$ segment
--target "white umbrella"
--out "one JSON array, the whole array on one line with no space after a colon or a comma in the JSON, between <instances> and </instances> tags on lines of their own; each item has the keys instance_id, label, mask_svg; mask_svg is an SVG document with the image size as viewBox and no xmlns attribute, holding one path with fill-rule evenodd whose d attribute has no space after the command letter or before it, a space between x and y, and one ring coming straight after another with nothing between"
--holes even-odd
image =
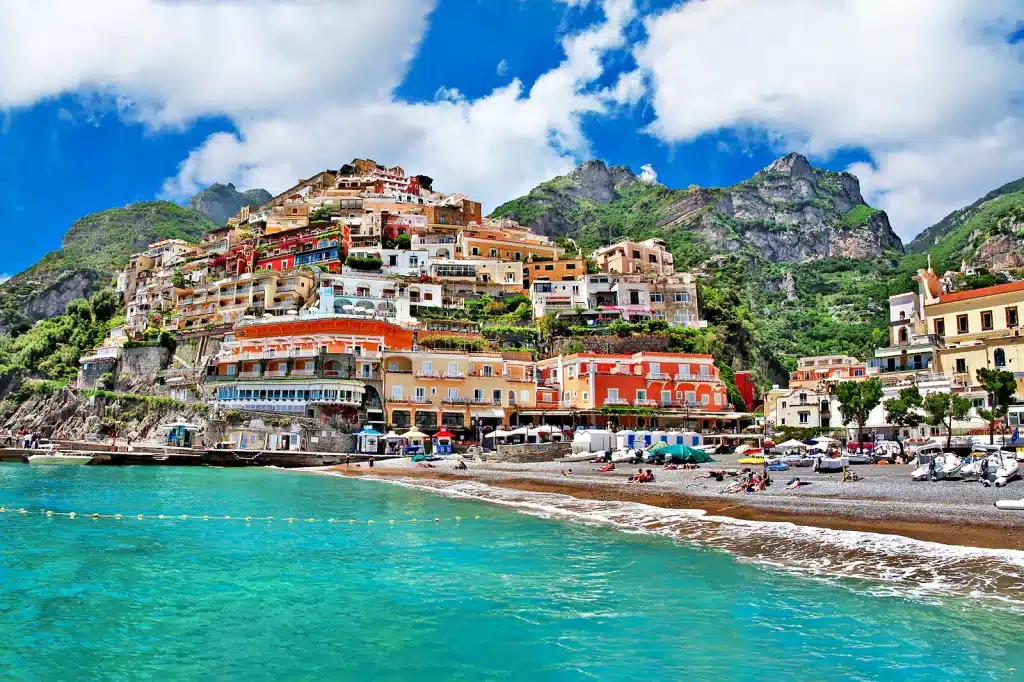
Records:
<instances>
[{"instance_id":1,"label":"white umbrella","mask_svg":"<svg viewBox=\"0 0 1024 682\"><path fill-rule=\"evenodd\" d=\"M516 436L520 435L524 436L528 435L528 431L526 427L521 427L517 429L507 433L508 436Z\"/></svg>"},{"instance_id":2,"label":"white umbrella","mask_svg":"<svg viewBox=\"0 0 1024 682\"><path fill-rule=\"evenodd\" d=\"M776 446L776 449L785 449L804 448L808 447L802 442L794 439L792 439Z\"/></svg>"}]
</instances>

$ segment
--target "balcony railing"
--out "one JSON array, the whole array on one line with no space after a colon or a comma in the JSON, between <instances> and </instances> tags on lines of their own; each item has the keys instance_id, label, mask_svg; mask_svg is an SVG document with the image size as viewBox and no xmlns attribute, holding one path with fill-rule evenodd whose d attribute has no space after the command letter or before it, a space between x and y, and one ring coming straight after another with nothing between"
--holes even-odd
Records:
<instances>
[{"instance_id":1,"label":"balcony railing","mask_svg":"<svg viewBox=\"0 0 1024 682\"><path fill-rule=\"evenodd\" d=\"M424 405L431 404L431 398L424 396L414 396L409 399L410 403L418 405Z\"/></svg>"},{"instance_id":2,"label":"balcony railing","mask_svg":"<svg viewBox=\"0 0 1024 682\"><path fill-rule=\"evenodd\" d=\"M299 369L291 371L291 375L295 377L313 377L317 374L315 369Z\"/></svg>"},{"instance_id":3,"label":"balcony railing","mask_svg":"<svg viewBox=\"0 0 1024 682\"><path fill-rule=\"evenodd\" d=\"M649 399L638 399L633 401L633 405L639 407L658 407L658 401Z\"/></svg>"},{"instance_id":4,"label":"balcony railing","mask_svg":"<svg viewBox=\"0 0 1024 682\"><path fill-rule=\"evenodd\" d=\"M444 379L457 380L466 378L466 374L462 372L446 372L442 375Z\"/></svg>"},{"instance_id":5,"label":"balcony railing","mask_svg":"<svg viewBox=\"0 0 1024 682\"><path fill-rule=\"evenodd\" d=\"M439 374L437 372L430 370L420 370L415 373L417 378L439 378Z\"/></svg>"},{"instance_id":6,"label":"balcony railing","mask_svg":"<svg viewBox=\"0 0 1024 682\"><path fill-rule=\"evenodd\" d=\"M257 379L261 378L262 374L260 371L244 371L238 374L240 379Z\"/></svg>"},{"instance_id":7,"label":"balcony railing","mask_svg":"<svg viewBox=\"0 0 1024 682\"><path fill-rule=\"evenodd\" d=\"M627 406L630 404L628 400L620 399L607 399L604 401L604 405L609 406Z\"/></svg>"},{"instance_id":8,"label":"balcony railing","mask_svg":"<svg viewBox=\"0 0 1024 682\"><path fill-rule=\"evenodd\" d=\"M269 370L264 374L268 378L283 378L288 376L288 369L278 369L276 370Z\"/></svg>"},{"instance_id":9,"label":"balcony railing","mask_svg":"<svg viewBox=\"0 0 1024 682\"><path fill-rule=\"evenodd\" d=\"M655 373L651 372L646 375L647 380L651 381L655 380L659 380L661 381L670 379L670 375L666 373L660 372Z\"/></svg>"}]
</instances>

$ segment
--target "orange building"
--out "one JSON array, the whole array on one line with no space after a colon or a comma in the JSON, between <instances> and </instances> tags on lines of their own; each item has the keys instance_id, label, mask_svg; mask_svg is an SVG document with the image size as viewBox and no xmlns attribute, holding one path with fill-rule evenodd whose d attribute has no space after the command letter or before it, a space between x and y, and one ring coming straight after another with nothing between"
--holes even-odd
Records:
<instances>
[{"instance_id":1,"label":"orange building","mask_svg":"<svg viewBox=\"0 0 1024 682\"><path fill-rule=\"evenodd\" d=\"M571 415L577 423L605 424L612 416L622 425L655 426L681 425L690 428L710 429L730 424L736 425L750 415L735 413L728 400L728 391L711 356L698 354L640 352L632 355L584 353L555 357L540 361L537 366L538 386L537 410L544 418Z\"/></svg>"},{"instance_id":2,"label":"orange building","mask_svg":"<svg viewBox=\"0 0 1024 682\"><path fill-rule=\"evenodd\" d=\"M789 384L790 388L813 388L824 382L859 381L867 378L867 364L852 357L841 355L820 356L800 358L796 372L792 372Z\"/></svg>"},{"instance_id":3,"label":"orange building","mask_svg":"<svg viewBox=\"0 0 1024 682\"><path fill-rule=\"evenodd\" d=\"M576 280L587 274L586 262L581 258L570 260L540 261L532 261L523 265L523 289L525 294L529 295L532 282L541 280L560 281Z\"/></svg>"}]
</instances>

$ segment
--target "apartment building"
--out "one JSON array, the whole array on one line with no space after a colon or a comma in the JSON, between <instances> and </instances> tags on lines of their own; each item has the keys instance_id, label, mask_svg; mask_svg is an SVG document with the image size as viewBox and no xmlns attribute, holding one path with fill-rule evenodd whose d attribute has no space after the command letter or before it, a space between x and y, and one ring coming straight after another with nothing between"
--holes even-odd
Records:
<instances>
[{"instance_id":1,"label":"apartment building","mask_svg":"<svg viewBox=\"0 0 1024 682\"><path fill-rule=\"evenodd\" d=\"M627 239L621 239L610 245L599 248L593 254L593 259L602 272L614 274L668 276L674 274L674 258L662 239L653 238L640 242L634 242Z\"/></svg>"},{"instance_id":2,"label":"apartment building","mask_svg":"<svg viewBox=\"0 0 1024 682\"><path fill-rule=\"evenodd\" d=\"M341 268L341 261L352 244L347 225L320 225L296 228L279 231L262 239L260 244L256 249L256 270L272 270L283 272L298 267L314 265L319 269L330 272L338 272Z\"/></svg>"},{"instance_id":3,"label":"apartment building","mask_svg":"<svg viewBox=\"0 0 1024 682\"><path fill-rule=\"evenodd\" d=\"M587 274L586 260L579 258L575 259L563 259L551 261L530 261L523 265L522 273L523 292L529 295L533 281L571 281L579 279Z\"/></svg>"},{"instance_id":4,"label":"apartment building","mask_svg":"<svg viewBox=\"0 0 1024 682\"><path fill-rule=\"evenodd\" d=\"M715 428L729 423L738 424L743 415L734 413L728 401L728 392L711 355L639 352L631 355L584 353L548 358L537 363L538 400L536 410L543 411L545 417L572 413L579 423L604 424L608 414L615 414L622 425L674 425L692 428Z\"/></svg>"},{"instance_id":5,"label":"apartment building","mask_svg":"<svg viewBox=\"0 0 1024 682\"><path fill-rule=\"evenodd\" d=\"M332 318L243 323L225 341L211 364L208 381L218 408L301 415L355 428L361 423L384 425L381 362L385 348L412 348L413 334L397 326L378 321Z\"/></svg>"},{"instance_id":6,"label":"apartment building","mask_svg":"<svg viewBox=\"0 0 1024 682\"><path fill-rule=\"evenodd\" d=\"M385 319L403 325L415 324L414 311L422 307L438 308L443 305L442 286L430 283L407 283L373 273L321 274L316 310L322 315L360 315Z\"/></svg>"},{"instance_id":7,"label":"apartment building","mask_svg":"<svg viewBox=\"0 0 1024 682\"><path fill-rule=\"evenodd\" d=\"M931 333L942 341L937 350L939 370L951 375L956 386L974 397L985 398L977 377L977 369L988 368L1014 372L1018 377L1018 396L1024 396L1024 341L1021 337L1020 315L1024 309L1024 282L1016 282L950 294L926 290L925 315Z\"/></svg>"},{"instance_id":8,"label":"apartment building","mask_svg":"<svg viewBox=\"0 0 1024 682\"><path fill-rule=\"evenodd\" d=\"M649 289L651 315L653 319L666 321L673 326L692 328L705 328L708 322L700 320L695 277L688 272L664 277L655 277L650 280Z\"/></svg>"},{"instance_id":9,"label":"apartment building","mask_svg":"<svg viewBox=\"0 0 1024 682\"><path fill-rule=\"evenodd\" d=\"M876 349L875 356L869 363L869 373L878 375L884 385L896 384L916 380L917 376L937 373L937 348L942 342L940 337L928 333L921 298L918 292L909 292L889 297L889 346Z\"/></svg>"},{"instance_id":10,"label":"apartment building","mask_svg":"<svg viewBox=\"0 0 1024 682\"><path fill-rule=\"evenodd\" d=\"M509 417L518 410L531 408L534 404L534 364L530 354L523 352L465 352L422 349L412 351L388 350L384 356L386 407L388 424L397 429L415 427L429 434L445 426L461 439L473 439L478 435L477 428L496 428L509 423Z\"/></svg>"},{"instance_id":11,"label":"apartment building","mask_svg":"<svg viewBox=\"0 0 1024 682\"><path fill-rule=\"evenodd\" d=\"M176 315L167 325L181 331L209 326L219 327L233 325L247 313L256 316L273 315L284 315L293 310L298 311L312 294L314 285L313 275L305 271L293 271L282 273L263 271L252 274L239 275L208 284L174 290Z\"/></svg>"},{"instance_id":12,"label":"apartment building","mask_svg":"<svg viewBox=\"0 0 1024 682\"><path fill-rule=\"evenodd\" d=\"M530 294L534 315L538 319L550 313L556 314L588 309L589 305L583 283L577 280L563 281L534 280L531 287Z\"/></svg>"},{"instance_id":13,"label":"apartment building","mask_svg":"<svg viewBox=\"0 0 1024 682\"><path fill-rule=\"evenodd\" d=\"M853 380L858 381L868 379L868 369L866 364L853 357L842 355L831 355L800 358L797 369L791 373L789 384L791 388L815 388L830 383Z\"/></svg>"},{"instance_id":14,"label":"apartment building","mask_svg":"<svg viewBox=\"0 0 1024 682\"><path fill-rule=\"evenodd\" d=\"M471 228L462 231L458 236L456 246L457 257L465 259L498 259L508 261L557 261L564 255L565 250L557 246L548 238L528 232L516 233L493 229Z\"/></svg>"}]
</instances>

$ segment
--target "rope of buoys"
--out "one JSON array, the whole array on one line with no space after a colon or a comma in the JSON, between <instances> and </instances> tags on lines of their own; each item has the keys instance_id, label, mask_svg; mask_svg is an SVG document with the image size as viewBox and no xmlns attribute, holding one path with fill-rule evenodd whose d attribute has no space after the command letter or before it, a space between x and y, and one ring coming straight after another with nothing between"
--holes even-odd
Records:
<instances>
[{"instance_id":1,"label":"rope of buoys","mask_svg":"<svg viewBox=\"0 0 1024 682\"><path fill-rule=\"evenodd\" d=\"M80 514L76 512L61 512L48 509L32 510L24 508L10 509L0 505L0 514L16 514L22 517L34 515L50 519L62 517L74 520L81 515L93 520L123 520L127 519L138 520L200 520L207 521L214 520L252 522L270 522L276 519L272 516L261 517L251 516L190 515L186 514L175 515L159 514L154 515L138 514L103 514L95 512ZM291 524L301 521L312 524L317 523L340 524L347 522L336 518L320 519L311 516L304 519L294 517L286 517L281 520ZM420 525L420 518L409 519L387 519L386 523L392 526L401 524ZM447 518L435 516L431 519L435 525L446 521L460 522L469 517L456 516ZM356 519L347 519L348 525L353 526L363 523ZM374 525L378 520L367 519L364 525ZM472 518L478 520L482 518L479 514Z\"/></svg>"}]
</instances>

